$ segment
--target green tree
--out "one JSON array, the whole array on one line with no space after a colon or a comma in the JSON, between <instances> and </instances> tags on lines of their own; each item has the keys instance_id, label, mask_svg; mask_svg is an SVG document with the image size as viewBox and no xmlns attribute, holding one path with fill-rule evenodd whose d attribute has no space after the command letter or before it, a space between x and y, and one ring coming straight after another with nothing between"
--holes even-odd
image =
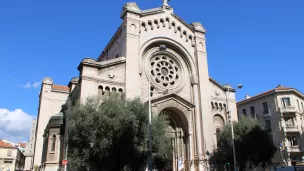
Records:
<instances>
[{"instance_id":1,"label":"green tree","mask_svg":"<svg viewBox=\"0 0 304 171\"><path fill-rule=\"evenodd\" d=\"M124 170L143 170L147 163L148 137L148 108L146 104L141 103L139 99L129 100L124 100L119 96L111 96L102 100L95 98L88 99L84 105L78 102L73 104L69 102L64 106L63 111L68 124L69 136L68 142L69 146L68 151L69 169L75 171L81 171L88 168L92 171L113 170L121 171ZM170 158L171 160L170 142L164 133L168 123L165 117L154 117L152 120L153 151L154 167L160 168L164 168Z\"/></svg>"},{"instance_id":2,"label":"green tree","mask_svg":"<svg viewBox=\"0 0 304 171\"><path fill-rule=\"evenodd\" d=\"M272 141L271 134L267 131L263 129L263 125L258 121L254 119L248 118L244 118L233 124L234 126L235 145L236 157L237 165L240 171L242 171L247 168L249 169L257 167L263 167L267 166L267 164L271 163L271 160L277 150ZM231 127L229 123L224 129L220 135L218 144L218 151L214 153L213 158L223 159L233 167L233 156L231 132Z\"/></svg>"}]
</instances>

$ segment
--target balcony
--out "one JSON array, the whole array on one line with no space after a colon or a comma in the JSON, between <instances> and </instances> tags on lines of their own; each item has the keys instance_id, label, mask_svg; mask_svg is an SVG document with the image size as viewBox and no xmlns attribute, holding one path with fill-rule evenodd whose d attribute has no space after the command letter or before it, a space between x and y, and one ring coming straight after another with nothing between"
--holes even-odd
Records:
<instances>
[{"instance_id":1,"label":"balcony","mask_svg":"<svg viewBox=\"0 0 304 171\"><path fill-rule=\"evenodd\" d=\"M287 152L301 152L300 147L301 146L296 145L298 146L291 146L287 147Z\"/></svg>"},{"instance_id":2,"label":"balcony","mask_svg":"<svg viewBox=\"0 0 304 171\"><path fill-rule=\"evenodd\" d=\"M296 113L296 107L292 106L287 106L285 107L281 107L280 110L281 113Z\"/></svg>"},{"instance_id":3,"label":"balcony","mask_svg":"<svg viewBox=\"0 0 304 171\"><path fill-rule=\"evenodd\" d=\"M298 126L294 126L296 125L290 126L291 125L287 126L286 126L284 130L286 132L300 132L300 127Z\"/></svg>"}]
</instances>

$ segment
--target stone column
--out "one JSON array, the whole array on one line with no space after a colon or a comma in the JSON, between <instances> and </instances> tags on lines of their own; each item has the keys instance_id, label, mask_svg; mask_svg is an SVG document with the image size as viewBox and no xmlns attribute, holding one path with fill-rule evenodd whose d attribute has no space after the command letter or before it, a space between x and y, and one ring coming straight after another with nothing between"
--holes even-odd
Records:
<instances>
[{"instance_id":1,"label":"stone column","mask_svg":"<svg viewBox=\"0 0 304 171\"><path fill-rule=\"evenodd\" d=\"M194 149L193 138L193 130L189 130L189 138L188 136L189 140L188 138L189 142L189 158L190 164L189 162L190 166L189 164L190 168L190 171L194 171L194 166L193 153Z\"/></svg>"},{"instance_id":2,"label":"stone column","mask_svg":"<svg viewBox=\"0 0 304 171\"><path fill-rule=\"evenodd\" d=\"M203 133L201 124L201 120L199 106L198 82L198 78L197 76L193 76L191 79L192 86L193 88L194 102L195 108L194 112L195 118L195 131L196 149L196 158L198 166L198 171L203 171L203 148L202 137Z\"/></svg>"}]
</instances>

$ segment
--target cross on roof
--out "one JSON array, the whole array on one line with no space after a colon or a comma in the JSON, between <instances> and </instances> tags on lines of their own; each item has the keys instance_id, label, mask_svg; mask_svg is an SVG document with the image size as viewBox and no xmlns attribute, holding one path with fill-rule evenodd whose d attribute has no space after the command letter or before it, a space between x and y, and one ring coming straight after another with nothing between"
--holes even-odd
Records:
<instances>
[{"instance_id":1,"label":"cross on roof","mask_svg":"<svg viewBox=\"0 0 304 171\"><path fill-rule=\"evenodd\" d=\"M170 0L163 0L163 5L165 6L169 6L168 3Z\"/></svg>"}]
</instances>

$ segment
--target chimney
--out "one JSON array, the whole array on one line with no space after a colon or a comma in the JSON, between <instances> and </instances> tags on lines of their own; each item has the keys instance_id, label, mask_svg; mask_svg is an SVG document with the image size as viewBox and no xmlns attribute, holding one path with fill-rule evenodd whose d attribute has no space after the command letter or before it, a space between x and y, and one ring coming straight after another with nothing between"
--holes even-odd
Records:
<instances>
[{"instance_id":1,"label":"chimney","mask_svg":"<svg viewBox=\"0 0 304 171\"><path fill-rule=\"evenodd\" d=\"M248 94L246 94L245 97L245 99L248 99L252 97Z\"/></svg>"}]
</instances>

